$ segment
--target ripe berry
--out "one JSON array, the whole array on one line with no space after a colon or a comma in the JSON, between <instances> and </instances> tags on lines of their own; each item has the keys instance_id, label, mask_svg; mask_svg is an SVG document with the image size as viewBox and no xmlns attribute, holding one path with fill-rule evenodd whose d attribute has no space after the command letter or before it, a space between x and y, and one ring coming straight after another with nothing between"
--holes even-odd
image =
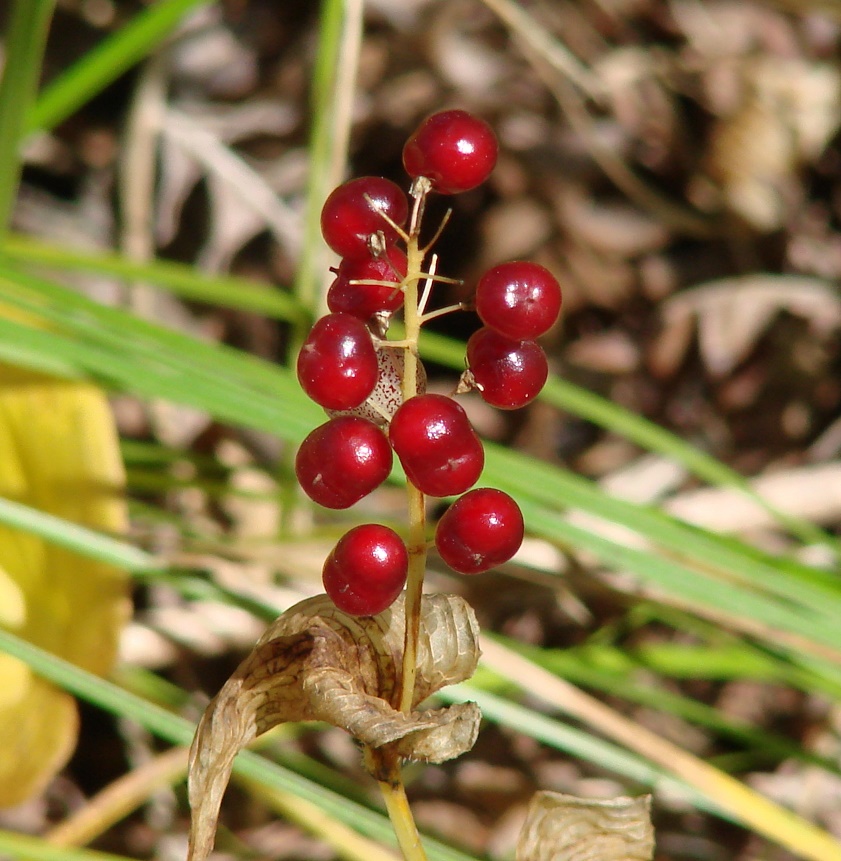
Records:
<instances>
[{"instance_id":1,"label":"ripe berry","mask_svg":"<svg viewBox=\"0 0 841 861\"><path fill-rule=\"evenodd\" d=\"M313 501L328 508L344 509L353 505L380 485L390 474L392 463L392 450L383 432L373 422L354 416L341 416L330 420L313 430L302 443L296 455L295 471L300 485Z\"/></svg>"},{"instance_id":2,"label":"ripe berry","mask_svg":"<svg viewBox=\"0 0 841 861\"><path fill-rule=\"evenodd\" d=\"M326 200L321 213L321 228L324 239L331 248L342 257L367 257L371 252L371 239L377 234L381 234L385 245L394 244L400 235L382 215L386 215L396 224L402 226L408 217L408 202L405 194L395 183L381 177L362 177L345 183L334 190Z\"/></svg>"},{"instance_id":3,"label":"ripe berry","mask_svg":"<svg viewBox=\"0 0 841 861\"><path fill-rule=\"evenodd\" d=\"M394 246L390 246L383 255L362 257L344 258L338 267L337 276L327 292L327 305L331 311L347 313L366 321L379 312L393 313L403 304L403 295L398 283L405 277L407 269L407 258L405 252ZM392 286L380 284L350 284L351 280L391 282Z\"/></svg>"},{"instance_id":4,"label":"ripe berry","mask_svg":"<svg viewBox=\"0 0 841 861\"><path fill-rule=\"evenodd\" d=\"M548 377L548 362L542 349L535 341L510 339L487 327L483 327L472 335L467 343L466 353L468 367L476 387L486 402L501 409L514 409L524 406L540 392Z\"/></svg>"},{"instance_id":5,"label":"ripe berry","mask_svg":"<svg viewBox=\"0 0 841 861\"><path fill-rule=\"evenodd\" d=\"M481 278L477 286L475 299L477 312L484 324L511 338L518 339L533 339L543 334L553 325L559 314L562 300L560 286L555 278L543 267L532 262L516 261L499 265L487 271Z\"/></svg>"},{"instance_id":6,"label":"ripe berry","mask_svg":"<svg viewBox=\"0 0 841 861\"><path fill-rule=\"evenodd\" d=\"M351 409L358 406L366 400L376 385L378 372L376 353L370 333L362 321L348 314L336 313L327 315L316 322L302 347L297 360L297 373L300 384L309 397L326 409L341 410Z\"/></svg>"},{"instance_id":7,"label":"ripe berry","mask_svg":"<svg viewBox=\"0 0 841 861\"><path fill-rule=\"evenodd\" d=\"M462 407L449 397L436 394L426 394L411 398L400 406L390 424L390 441L410 481L425 494L439 497L459 494L470 488L478 479L484 465L484 450Z\"/></svg>"},{"instance_id":8,"label":"ripe berry","mask_svg":"<svg viewBox=\"0 0 841 861\"><path fill-rule=\"evenodd\" d=\"M408 554L404 543L394 531L382 525L366 524L352 529L341 538L325 561L322 578L325 590L336 606L344 612L359 616L375 615L388 608L400 594L407 578Z\"/></svg>"},{"instance_id":9,"label":"ripe berry","mask_svg":"<svg viewBox=\"0 0 841 861\"><path fill-rule=\"evenodd\" d=\"M519 550L524 534L524 520L518 505L509 495L499 490L490 488L479 488L466 493L454 502L441 518L436 529L435 541L439 554L450 567L463 574L477 574L488 570L509 560Z\"/></svg>"},{"instance_id":10,"label":"ripe berry","mask_svg":"<svg viewBox=\"0 0 841 861\"><path fill-rule=\"evenodd\" d=\"M414 178L422 176L427 177L436 191L446 194L454 194L472 189L486 180L496 164L498 149L497 141L493 131L486 122L462 110L451 110L434 114L423 122L405 144L403 151L403 163L408 174Z\"/></svg>"}]
</instances>

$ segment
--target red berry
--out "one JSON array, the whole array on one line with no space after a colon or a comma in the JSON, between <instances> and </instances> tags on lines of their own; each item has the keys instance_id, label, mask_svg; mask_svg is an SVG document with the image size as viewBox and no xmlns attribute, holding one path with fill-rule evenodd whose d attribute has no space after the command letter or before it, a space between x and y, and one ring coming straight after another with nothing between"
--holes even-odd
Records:
<instances>
[{"instance_id":1,"label":"red berry","mask_svg":"<svg viewBox=\"0 0 841 861\"><path fill-rule=\"evenodd\" d=\"M382 525L366 524L352 529L341 538L326 559L323 569L323 582L325 590L336 606L344 612L359 616L375 615L388 608L398 597L406 581L408 566L408 554L404 543L394 531Z\"/></svg>"},{"instance_id":2,"label":"red berry","mask_svg":"<svg viewBox=\"0 0 841 861\"><path fill-rule=\"evenodd\" d=\"M353 409L363 403L372 392L377 382L378 370L376 353L370 333L362 321L348 314L336 313L327 315L316 322L302 347L297 360L297 373L300 384L310 398L326 409L339 410Z\"/></svg>"},{"instance_id":3,"label":"red berry","mask_svg":"<svg viewBox=\"0 0 841 861\"><path fill-rule=\"evenodd\" d=\"M521 339L533 339L545 333L555 322L560 311L562 298L560 285L550 272L540 265L531 262L515 261L499 265L487 271L481 278L477 286L475 300L477 313L484 323L510 338Z\"/></svg>"},{"instance_id":4,"label":"red berry","mask_svg":"<svg viewBox=\"0 0 841 861\"><path fill-rule=\"evenodd\" d=\"M392 450L383 432L373 422L354 416L343 416L332 419L313 430L302 443L296 456L295 471L300 485L313 501L328 508L344 509L353 505L380 485L390 474L392 463Z\"/></svg>"},{"instance_id":5,"label":"red berry","mask_svg":"<svg viewBox=\"0 0 841 861\"><path fill-rule=\"evenodd\" d=\"M365 257L371 254L371 238L380 232L387 246L395 243L399 236L398 232L382 215L386 215L396 224L402 226L408 217L408 202L405 194L395 183L381 177L362 177L345 183L334 190L326 200L321 213L321 228L324 239L331 248L342 257Z\"/></svg>"},{"instance_id":6,"label":"red berry","mask_svg":"<svg viewBox=\"0 0 841 861\"><path fill-rule=\"evenodd\" d=\"M498 149L497 140L491 128L485 121L462 110L451 110L434 114L423 122L408 140L403 149L403 163L408 174L414 178L422 176L427 177L436 191L446 194L454 194L472 189L486 180L496 164Z\"/></svg>"},{"instance_id":7,"label":"red berry","mask_svg":"<svg viewBox=\"0 0 841 861\"><path fill-rule=\"evenodd\" d=\"M472 335L467 343L466 355L468 367L476 386L485 402L502 409L514 409L524 406L540 392L548 377L548 363L543 349L535 341L510 339L487 327L483 327Z\"/></svg>"},{"instance_id":8,"label":"red berry","mask_svg":"<svg viewBox=\"0 0 841 861\"><path fill-rule=\"evenodd\" d=\"M410 481L425 494L440 497L458 494L470 488L478 479L484 465L484 450L462 407L451 398L437 394L426 394L411 398L400 406L390 424L390 441Z\"/></svg>"},{"instance_id":9,"label":"red berry","mask_svg":"<svg viewBox=\"0 0 841 861\"><path fill-rule=\"evenodd\" d=\"M438 524L435 536L436 548L443 559L452 569L465 574L476 574L490 569L507 561L514 556L522 542L524 534L524 520L518 505L509 495L499 490L490 488L478 488L463 495L445 512Z\"/></svg>"},{"instance_id":10,"label":"red berry","mask_svg":"<svg viewBox=\"0 0 841 861\"><path fill-rule=\"evenodd\" d=\"M339 266L336 277L327 293L327 304L331 311L348 313L366 321L379 312L393 313L403 304L403 295L398 283L405 277L407 270L407 258L405 253L394 245L386 249L385 255L348 258L344 258ZM350 284L351 280L390 282L391 286L380 284Z\"/></svg>"}]
</instances>

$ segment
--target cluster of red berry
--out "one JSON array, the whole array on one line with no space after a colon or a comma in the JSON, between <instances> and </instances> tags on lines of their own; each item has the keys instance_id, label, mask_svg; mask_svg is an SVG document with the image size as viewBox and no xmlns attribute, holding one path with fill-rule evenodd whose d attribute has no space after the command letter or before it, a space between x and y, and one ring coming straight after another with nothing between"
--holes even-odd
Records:
<instances>
[{"instance_id":1,"label":"cluster of red berry","mask_svg":"<svg viewBox=\"0 0 841 861\"><path fill-rule=\"evenodd\" d=\"M296 475L304 491L317 503L336 510L351 507L388 478L395 451L408 478L421 493L435 497L460 496L438 522L434 541L441 556L454 570L468 574L483 572L510 559L523 541L523 518L515 501L502 491L488 488L472 489L484 466L484 450L463 409L452 397L424 393L425 376L419 361L412 395L404 400L404 350L417 347L383 340L390 316L403 305L407 278L436 280L433 273L410 272L409 258L418 264L417 223L424 197L430 190L449 195L475 188L487 178L497 161L497 141L488 124L464 111L447 111L429 117L404 145L405 170L414 178L412 219L407 233L404 227L411 212L406 194L390 180L369 176L344 183L329 196L320 215L325 242L342 258L327 296L330 313L315 323L300 352L296 369L304 391L332 417L306 437L296 457ZM558 316L562 299L559 284L544 268L529 262L509 262L487 271L476 285L475 308L484 325L467 343L467 368L457 391L476 389L488 403L506 410L524 406L540 391L549 373L545 355L534 339L548 330ZM339 608L355 615L373 615L387 608L403 590L408 568L408 549L395 531L382 525L368 524L351 529L331 551L323 570L324 588ZM426 289L414 315L421 323L428 293ZM401 240L407 245L408 256L396 243Z\"/></svg>"}]
</instances>

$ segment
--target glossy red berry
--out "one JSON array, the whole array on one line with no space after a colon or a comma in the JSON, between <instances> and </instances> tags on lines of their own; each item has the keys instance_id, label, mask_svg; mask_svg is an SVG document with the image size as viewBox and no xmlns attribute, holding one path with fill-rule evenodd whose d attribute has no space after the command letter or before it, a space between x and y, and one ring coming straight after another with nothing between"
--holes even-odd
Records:
<instances>
[{"instance_id":1,"label":"glossy red berry","mask_svg":"<svg viewBox=\"0 0 841 861\"><path fill-rule=\"evenodd\" d=\"M500 490L489 488L478 488L463 495L445 512L438 524L435 536L436 548L443 559L452 569L465 574L478 574L501 564L512 558L521 545L524 534L524 520L518 505L509 495Z\"/></svg>"},{"instance_id":2,"label":"glossy red berry","mask_svg":"<svg viewBox=\"0 0 841 861\"><path fill-rule=\"evenodd\" d=\"M466 355L468 367L476 387L486 402L501 409L515 409L527 405L540 391L548 378L548 363L543 349L535 341L510 339L487 327L483 327L472 335L467 343Z\"/></svg>"},{"instance_id":3,"label":"glossy red berry","mask_svg":"<svg viewBox=\"0 0 841 861\"><path fill-rule=\"evenodd\" d=\"M372 392L377 382L378 370L376 353L370 333L362 321L348 314L336 313L327 315L316 322L302 347L297 360L297 373L300 384L309 397L326 409L339 410L353 409L363 403Z\"/></svg>"},{"instance_id":4,"label":"glossy red berry","mask_svg":"<svg viewBox=\"0 0 841 861\"><path fill-rule=\"evenodd\" d=\"M470 488L478 479L484 465L484 450L462 407L451 398L436 394L426 394L411 398L400 406L390 424L390 441L410 481L425 494L440 497L459 494Z\"/></svg>"},{"instance_id":5,"label":"glossy red berry","mask_svg":"<svg viewBox=\"0 0 841 861\"><path fill-rule=\"evenodd\" d=\"M550 272L538 264L522 261L514 261L499 265L487 271L478 282L475 298L476 310L483 323L511 339L533 339L545 333L555 322L559 314L562 300L560 285Z\"/></svg>"},{"instance_id":6,"label":"glossy red berry","mask_svg":"<svg viewBox=\"0 0 841 861\"><path fill-rule=\"evenodd\" d=\"M403 294L399 287L400 282L407 273L407 258L405 252L394 246L390 246L383 255L343 259L338 268L337 275L327 293L327 305L331 311L348 313L366 321L379 312L391 313L400 308L403 302ZM349 283L352 281L367 281L390 282L390 286L383 284Z\"/></svg>"},{"instance_id":7,"label":"glossy red berry","mask_svg":"<svg viewBox=\"0 0 841 861\"><path fill-rule=\"evenodd\" d=\"M408 200L401 188L389 180L378 177L362 177L345 183L334 190L326 200L321 213L321 228L324 239L331 248L342 257L368 257L371 252L371 238L380 232L386 245L392 245L400 235L382 215L386 214L393 223L402 226L408 217Z\"/></svg>"},{"instance_id":8,"label":"glossy red berry","mask_svg":"<svg viewBox=\"0 0 841 861\"><path fill-rule=\"evenodd\" d=\"M475 188L487 179L496 164L498 149L496 137L490 126L483 120L462 110L449 110L432 115L423 122L405 144L403 151L403 163L408 174L414 178L422 176L427 177L436 191L446 194L454 194Z\"/></svg>"},{"instance_id":9,"label":"glossy red berry","mask_svg":"<svg viewBox=\"0 0 841 861\"><path fill-rule=\"evenodd\" d=\"M375 615L388 608L400 594L407 578L408 554L404 543L394 531L382 525L366 524L352 529L341 538L325 561L322 578L325 590L336 606L344 612L359 616Z\"/></svg>"},{"instance_id":10,"label":"glossy red berry","mask_svg":"<svg viewBox=\"0 0 841 861\"><path fill-rule=\"evenodd\" d=\"M354 416L341 416L330 420L313 430L302 443L296 455L295 470L299 484L311 499L322 506L333 509L344 509L353 505L378 487L390 474L393 459L391 447L383 432L373 422Z\"/></svg>"}]
</instances>

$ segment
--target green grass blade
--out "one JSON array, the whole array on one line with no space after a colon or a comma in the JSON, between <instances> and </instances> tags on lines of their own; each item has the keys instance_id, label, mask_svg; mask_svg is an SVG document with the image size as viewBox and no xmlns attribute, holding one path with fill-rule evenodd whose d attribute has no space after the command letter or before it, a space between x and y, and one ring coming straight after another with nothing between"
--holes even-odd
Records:
<instances>
[{"instance_id":1,"label":"green grass blade","mask_svg":"<svg viewBox=\"0 0 841 861\"><path fill-rule=\"evenodd\" d=\"M733 822L731 816L689 785L666 774L663 770L639 757L589 733L548 717L489 692L472 683L463 683L442 689L435 696L447 702L475 702L480 708L484 718L553 747L569 755L598 766L655 791L659 789L666 790L672 798L676 794L685 798L698 808Z\"/></svg>"},{"instance_id":2,"label":"green grass blade","mask_svg":"<svg viewBox=\"0 0 841 861\"><path fill-rule=\"evenodd\" d=\"M310 317L292 295L280 289L243 278L205 274L188 265L161 260L142 263L134 262L119 254L86 252L18 235L10 235L0 247L0 261L16 263L20 269L23 264L34 275L48 267L56 272L89 272L112 277L131 283L140 282L157 286L187 300L203 302L252 312L274 319L301 324Z\"/></svg>"},{"instance_id":3,"label":"green grass blade","mask_svg":"<svg viewBox=\"0 0 841 861\"><path fill-rule=\"evenodd\" d=\"M335 90L339 74L339 61L345 16L345 0L324 0L321 5L319 25L319 39L311 91L312 112L313 118L308 149L309 161L302 253L296 272L294 292L303 306L315 314L318 302L318 290L322 277L321 261L324 256L325 249L320 230L320 212L327 195L341 180L331 162L334 149L335 121L334 112Z\"/></svg>"},{"instance_id":4,"label":"green grass blade","mask_svg":"<svg viewBox=\"0 0 841 861\"><path fill-rule=\"evenodd\" d=\"M0 522L6 526L27 531L57 545L105 563L134 572L147 571L162 568L161 563L153 556L132 545L82 526L11 500L0 498Z\"/></svg>"},{"instance_id":5,"label":"green grass blade","mask_svg":"<svg viewBox=\"0 0 841 861\"><path fill-rule=\"evenodd\" d=\"M500 447L488 446L485 480L513 493L520 501L532 529L552 540L593 552L610 567L632 570L676 599L709 613L730 614L735 607L758 622L800 636L817 656L841 648L841 632L837 625L838 589L825 574L806 568L776 571L771 561L711 534L677 522L658 512L608 497L589 481ZM41 317L52 331L0 319L0 357L28 364L45 355L53 365L64 360L68 374L83 372L109 386L151 397L162 397L204 409L220 420L272 432L291 442L297 442L322 420L320 411L305 398L290 372L218 345L208 344L138 319L114 308L104 308L62 287L1 267L0 278L6 278L5 300ZM633 549L574 526L559 514L561 508L578 508L603 520L623 524L652 543L652 549ZM657 549L660 544L669 549L667 555Z\"/></svg>"},{"instance_id":6,"label":"green grass blade","mask_svg":"<svg viewBox=\"0 0 841 861\"><path fill-rule=\"evenodd\" d=\"M26 119L25 132L48 131L53 129L160 45L176 28L187 13L201 5L206 5L212 0L159 0L136 16L121 29L97 45L44 89Z\"/></svg>"},{"instance_id":7,"label":"green grass blade","mask_svg":"<svg viewBox=\"0 0 841 861\"><path fill-rule=\"evenodd\" d=\"M49 843L44 839L0 829L0 856L11 859L26 859L26 861L131 861L127 857L101 851L59 846Z\"/></svg>"},{"instance_id":8,"label":"green grass blade","mask_svg":"<svg viewBox=\"0 0 841 861\"><path fill-rule=\"evenodd\" d=\"M0 84L0 201L0 238L6 233L17 193L21 170L20 145L23 137L26 117L36 93L41 71L41 62L55 0L13 0L4 43L5 53L2 80Z\"/></svg>"},{"instance_id":9,"label":"green grass blade","mask_svg":"<svg viewBox=\"0 0 841 861\"><path fill-rule=\"evenodd\" d=\"M591 392L552 375L539 397L552 405L592 422L637 444L646 450L659 453L682 465L697 477L713 485L737 488L772 515L785 528L805 542L828 545L837 555L841 555L841 542L812 524L779 511L771 506L754 491L744 477L724 464L661 427ZM425 358L460 371L464 368L464 346L458 342L434 333L425 332L420 342L421 354Z\"/></svg>"}]
</instances>

